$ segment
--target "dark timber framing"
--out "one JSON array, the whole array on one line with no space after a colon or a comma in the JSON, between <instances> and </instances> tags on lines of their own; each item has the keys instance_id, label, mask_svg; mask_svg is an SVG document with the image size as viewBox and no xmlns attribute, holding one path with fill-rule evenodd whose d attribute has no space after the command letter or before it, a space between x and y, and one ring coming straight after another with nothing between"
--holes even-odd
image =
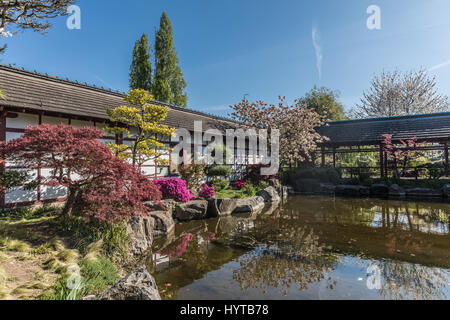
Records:
<instances>
[{"instance_id":1,"label":"dark timber framing","mask_svg":"<svg viewBox=\"0 0 450 320\"><path fill-rule=\"evenodd\" d=\"M8 134L19 134L24 132L24 128L7 128L7 119L14 119L24 114L38 116L38 125L43 123L43 117L54 117L65 120L67 124L72 124L76 120L89 122L95 126L108 123L107 109L116 107L124 104L122 93L112 91L84 84L24 70L0 64L0 90L4 91L7 97L6 101L0 100L0 142L6 142ZM236 128L238 124L232 120L155 101L155 103L168 106L170 110L164 123L175 128L185 128L193 134L194 128L194 121L202 121L203 130L214 129L224 130ZM5 203L5 192L0 190L0 208L49 203L57 201L64 201L64 198L50 199L41 199L41 189L44 184L39 183L37 190L37 201L31 201L9 204ZM154 167L154 178L164 177L159 174L161 169L168 170L168 176L172 175L172 167L159 167L155 164L142 167ZM119 136L111 137L105 136L103 140L111 140L118 142L130 140ZM6 159L0 159L0 171L6 171ZM31 168L36 170L39 178L42 170L47 168ZM7 169L25 169L8 165ZM174 145L168 141L163 141L168 144ZM201 146L206 148L206 143ZM170 162L170 152L168 156Z\"/></svg>"},{"instance_id":2,"label":"dark timber framing","mask_svg":"<svg viewBox=\"0 0 450 320\"><path fill-rule=\"evenodd\" d=\"M444 157L446 177L449 175L449 152L450 130L450 113L438 113L434 114L415 115L392 117L330 122L325 126L318 128L318 132L329 139L329 140L321 144L319 151L322 155L322 166L325 166L325 156L330 153L333 158L333 166L337 167L336 154L345 153L376 152L379 156L379 171L382 178L388 175L388 167L387 154L383 151L382 144L383 139L380 135L387 134L392 135L393 143L400 143L401 140L406 140L415 137L421 142L427 142L427 147L416 148L419 150L438 151L443 151Z\"/></svg>"}]
</instances>

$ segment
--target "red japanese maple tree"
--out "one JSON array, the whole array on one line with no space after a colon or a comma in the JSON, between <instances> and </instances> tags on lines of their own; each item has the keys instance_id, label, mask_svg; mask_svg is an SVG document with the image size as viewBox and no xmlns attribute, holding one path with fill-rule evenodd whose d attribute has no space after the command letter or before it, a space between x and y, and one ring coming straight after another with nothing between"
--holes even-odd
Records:
<instances>
[{"instance_id":1,"label":"red japanese maple tree","mask_svg":"<svg viewBox=\"0 0 450 320\"><path fill-rule=\"evenodd\" d=\"M75 213L82 213L102 221L113 222L134 215L144 215L147 209L142 202L148 200L157 201L161 200L161 194L158 188L146 177L139 172L131 165L113 155L111 150L98 140L103 135L101 131L93 127L75 128L69 125L44 125L26 128L23 136L0 146L2 156L18 166L31 168L36 167L52 168L50 174L46 177L39 177L41 182L53 186L63 186L68 188L68 195L63 214L68 215Z\"/></svg>"},{"instance_id":2,"label":"red japanese maple tree","mask_svg":"<svg viewBox=\"0 0 450 320\"><path fill-rule=\"evenodd\" d=\"M393 160L394 169L396 176L400 178L400 172L399 168L401 164L402 170L402 176L406 171L408 162L411 158L413 154L417 156L421 156L417 149L419 147L427 143L425 142L419 143L417 137L412 138L407 140L400 139L398 144L393 143L392 139L392 135L388 134L384 134L380 136L384 138L384 140L382 143L383 151L385 151L392 162Z\"/></svg>"}]
</instances>

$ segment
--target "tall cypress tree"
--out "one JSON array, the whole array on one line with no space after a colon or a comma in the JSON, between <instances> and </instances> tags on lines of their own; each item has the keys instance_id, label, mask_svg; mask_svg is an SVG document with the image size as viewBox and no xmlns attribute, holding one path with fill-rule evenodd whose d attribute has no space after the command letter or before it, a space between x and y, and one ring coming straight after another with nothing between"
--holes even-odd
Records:
<instances>
[{"instance_id":1,"label":"tall cypress tree","mask_svg":"<svg viewBox=\"0 0 450 320\"><path fill-rule=\"evenodd\" d=\"M173 104L178 106L187 107L187 96L184 90L187 85L180 67L179 62L174 45L173 30L171 22L167 14L163 12L160 22L160 27L155 36L155 74L152 92L156 100Z\"/></svg>"},{"instance_id":2,"label":"tall cypress tree","mask_svg":"<svg viewBox=\"0 0 450 320\"><path fill-rule=\"evenodd\" d=\"M130 69L130 89L142 89L146 90L150 92L152 89L152 65L150 60L151 56L150 52L151 48L147 34L144 33L141 38L136 41L133 53L132 63Z\"/></svg>"}]
</instances>

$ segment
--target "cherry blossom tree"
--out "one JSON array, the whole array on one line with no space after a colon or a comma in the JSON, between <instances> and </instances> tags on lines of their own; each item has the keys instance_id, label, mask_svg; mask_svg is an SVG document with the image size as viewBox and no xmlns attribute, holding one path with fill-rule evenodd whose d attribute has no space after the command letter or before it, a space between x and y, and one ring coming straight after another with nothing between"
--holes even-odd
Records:
<instances>
[{"instance_id":1,"label":"cherry blossom tree","mask_svg":"<svg viewBox=\"0 0 450 320\"><path fill-rule=\"evenodd\" d=\"M450 104L447 96L439 95L436 91L436 78L428 76L426 70L421 70L416 72L412 71L403 74L398 71L390 72L384 72L379 76L375 76L372 81L370 90L364 93L361 103L357 105L357 109L353 111L354 116L358 118L383 117L414 114L424 114L450 111Z\"/></svg>"},{"instance_id":2,"label":"cherry blossom tree","mask_svg":"<svg viewBox=\"0 0 450 320\"><path fill-rule=\"evenodd\" d=\"M315 129L325 124L326 119L326 115L320 115L312 109L302 104L296 99L292 105L286 104L285 97L279 97L279 104L268 104L263 101L250 102L245 99L242 102L231 107L233 111L230 116L244 126L259 129L278 129L280 133L279 150L280 148L280 160L291 164L295 161L310 161L312 152L316 149L318 143L325 141L327 138L320 135Z\"/></svg>"}]
</instances>

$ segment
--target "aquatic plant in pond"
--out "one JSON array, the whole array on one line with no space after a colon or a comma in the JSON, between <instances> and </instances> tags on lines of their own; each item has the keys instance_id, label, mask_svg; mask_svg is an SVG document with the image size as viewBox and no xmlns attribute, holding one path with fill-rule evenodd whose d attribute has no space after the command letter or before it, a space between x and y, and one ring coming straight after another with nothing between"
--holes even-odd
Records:
<instances>
[{"instance_id":1,"label":"aquatic plant in pond","mask_svg":"<svg viewBox=\"0 0 450 320\"><path fill-rule=\"evenodd\" d=\"M166 179L158 179L153 182L158 187L162 194L164 198L168 198L183 202L188 202L195 197L193 191L188 189L185 181L179 178L170 178Z\"/></svg>"}]
</instances>

